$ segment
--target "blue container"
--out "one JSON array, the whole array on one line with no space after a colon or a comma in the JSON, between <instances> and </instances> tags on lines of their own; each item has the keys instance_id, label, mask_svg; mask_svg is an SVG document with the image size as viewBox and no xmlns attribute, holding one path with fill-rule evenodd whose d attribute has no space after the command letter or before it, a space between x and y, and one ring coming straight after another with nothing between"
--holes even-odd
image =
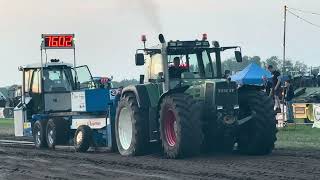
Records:
<instances>
[{"instance_id":1,"label":"blue container","mask_svg":"<svg viewBox=\"0 0 320 180\"><path fill-rule=\"evenodd\" d=\"M105 89L86 89L88 90L78 91L72 92L71 98L72 106L72 111L77 112L106 112L108 108L109 100L110 102L109 90Z\"/></svg>"}]
</instances>

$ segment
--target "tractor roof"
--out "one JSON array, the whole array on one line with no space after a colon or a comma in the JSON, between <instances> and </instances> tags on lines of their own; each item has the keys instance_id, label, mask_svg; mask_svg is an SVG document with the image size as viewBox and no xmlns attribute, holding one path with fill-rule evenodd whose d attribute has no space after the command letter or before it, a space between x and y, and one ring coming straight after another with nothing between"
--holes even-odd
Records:
<instances>
[{"instance_id":1,"label":"tractor roof","mask_svg":"<svg viewBox=\"0 0 320 180\"><path fill-rule=\"evenodd\" d=\"M200 40L195 40L193 41L169 41L168 43L168 47L173 48L208 48L210 47L210 43L207 41L202 41L204 40L198 41Z\"/></svg>"},{"instance_id":2,"label":"tractor roof","mask_svg":"<svg viewBox=\"0 0 320 180\"><path fill-rule=\"evenodd\" d=\"M208 48L210 47L210 43L207 41L202 40L186 41L182 41L176 40L178 41L172 41L172 40L166 43L168 48ZM156 45L149 48L151 49L160 49L162 48L161 44Z\"/></svg>"},{"instance_id":3,"label":"tractor roof","mask_svg":"<svg viewBox=\"0 0 320 180\"><path fill-rule=\"evenodd\" d=\"M43 65L44 69L46 67L61 66L73 67L73 65L69 63L57 62L47 62L49 63L44 63ZM22 69L35 69L40 68L42 67L41 63L33 63L35 64L30 64L21 66Z\"/></svg>"}]
</instances>

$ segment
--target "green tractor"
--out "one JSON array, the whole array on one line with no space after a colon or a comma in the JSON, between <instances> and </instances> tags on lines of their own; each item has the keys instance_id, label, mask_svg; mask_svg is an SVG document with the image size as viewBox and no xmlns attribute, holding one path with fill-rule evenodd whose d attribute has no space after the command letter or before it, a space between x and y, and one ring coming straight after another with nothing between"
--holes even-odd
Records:
<instances>
[{"instance_id":1,"label":"green tractor","mask_svg":"<svg viewBox=\"0 0 320 180\"><path fill-rule=\"evenodd\" d=\"M242 61L241 49L237 46L227 47L221 47L215 40L211 48L205 33L202 40L188 41L172 41L166 42L164 36L160 33L159 38L161 44L150 48L138 49L135 56L135 62L137 66L145 65L146 69L145 75L140 75L140 84L123 88L117 109L115 125L115 137L120 155L131 156L142 155L148 152L152 143L161 144L164 155L168 158L181 158L195 155L201 152L216 151L232 151L236 147L240 153L255 155L262 155L269 154L273 150L276 139L276 122L272 99L266 96L261 87L253 86L238 87L236 83L227 78L223 78L221 67L221 52L230 49L235 49L235 57L238 62ZM143 37L144 46L146 41L145 35Z\"/></svg>"}]
</instances>

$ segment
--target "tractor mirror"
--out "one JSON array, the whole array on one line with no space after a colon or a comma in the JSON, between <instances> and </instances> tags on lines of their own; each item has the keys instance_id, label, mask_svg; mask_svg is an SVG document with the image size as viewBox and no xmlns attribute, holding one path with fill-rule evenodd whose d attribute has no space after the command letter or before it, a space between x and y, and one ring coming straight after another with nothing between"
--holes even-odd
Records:
<instances>
[{"instance_id":1,"label":"tractor mirror","mask_svg":"<svg viewBox=\"0 0 320 180\"><path fill-rule=\"evenodd\" d=\"M144 58L144 54L142 53L137 53L135 56L135 62L137 66L140 66L144 65L145 61Z\"/></svg>"},{"instance_id":2,"label":"tractor mirror","mask_svg":"<svg viewBox=\"0 0 320 180\"><path fill-rule=\"evenodd\" d=\"M241 51L235 51L235 57L237 62L242 62L242 55Z\"/></svg>"}]
</instances>

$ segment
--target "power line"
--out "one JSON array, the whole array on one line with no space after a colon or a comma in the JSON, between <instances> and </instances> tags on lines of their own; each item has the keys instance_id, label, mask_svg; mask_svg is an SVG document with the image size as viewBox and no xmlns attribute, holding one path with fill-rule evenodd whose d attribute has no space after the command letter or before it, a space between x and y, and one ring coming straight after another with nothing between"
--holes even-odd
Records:
<instances>
[{"instance_id":1,"label":"power line","mask_svg":"<svg viewBox=\"0 0 320 180\"><path fill-rule=\"evenodd\" d=\"M289 10L287 10L288 12L299 19L300 19L305 22L311 25L320 29L320 25L314 23L306 19L305 19L298 15L294 13Z\"/></svg>"},{"instance_id":2,"label":"power line","mask_svg":"<svg viewBox=\"0 0 320 180\"><path fill-rule=\"evenodd\" d=\"M313 12L299 9L293 8L288 8L288 9L300 12L314 15L319 15L320 17L320 13Z\"/></svg>"}]
</instances>

